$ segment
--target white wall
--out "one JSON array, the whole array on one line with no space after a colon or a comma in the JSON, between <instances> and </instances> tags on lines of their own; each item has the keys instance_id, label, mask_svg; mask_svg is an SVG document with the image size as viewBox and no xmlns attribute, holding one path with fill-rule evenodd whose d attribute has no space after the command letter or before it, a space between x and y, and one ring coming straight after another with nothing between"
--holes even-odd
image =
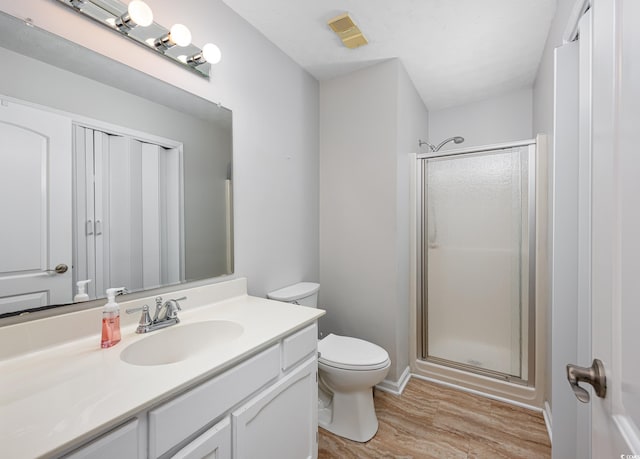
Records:
<instances>
[{"instance_id":1,"label":"white wall","mask_svg":"<svg viewBox=\"0 0 640 459\"><path fill-rule=\"evenodd\" d=\"M555 153L552 148L553 142L554 98L554 49L562 44L562 36L566 27L569 15L576 0L558 0L555 15L550 30L536 78L533 89L533 128L535 133L545 133L548 137L549 159L549 177L553 177L553 166ZM551 389L552 385L551 380L552 373L551 368L552 359L548 357L545 371L547 392L546 396L550 406L552 398ZM552 315L550 299L547 299L548 308L547 313L547 348L550 354L552 350L551 333L552 327L551 321ZM549 215L549 232L553 225L551 215ZM549 203L553 199L552 190L549 189ZM553 208L549 206L549 213Z\"/></svg>"},{"instance_id":2,"label":"white wall","mask_svg":"<svg viewBox=\"0 0 640 459\"><path fill-rule=\"evenodd\" d=\"M193 0L189 2L178 2L167 0L148 0L157 22L166 26L176 23L186 24L191 30L194 43L201 45L209 41L219 44L223 54L223 61L214 67L209 80L194 74L72 11L58 2L0 0L0 9L18 17L30 17L35 25L212 101L219 102L233 110L234 160L235 274L248 277L250 294L263 295L269 290L302 280L318 280L318 82L219 0Z\"/></svg>"},{"instance_id":3,"label":"white wall","mask_svg":"<svg viewBox=\"0 0 640 459\"><path fill-rule=\"evenodd\" d=\"M392 60L334 79L321 82L320 89L320 304L328 311L321 323L321 331L348 335L368 340L385 348L391 356L392 364L387 380L396 381L408 364L408 234L408 153L414 151L418 136L427 134L428 114L399 61Z\"/></svg>"},{"instance_id":4,"label":"white wall","mask_svg":"<svg viewBox=\"0 0 640 459\"><path fill-rule=\"evenodd\" d=\"M443 147L442 151L464 147L486 145L534 138L535 134L532 128L532 88L526 88L500 95L489 99L464 105L430 112L429 121L429 139L424 139L437 146L441 141L454 136L461 136L465 138L465 143L457 145L451 142ZM420 152L428 152L427 146L422 146Z\"/></svg>"}]
</instances>

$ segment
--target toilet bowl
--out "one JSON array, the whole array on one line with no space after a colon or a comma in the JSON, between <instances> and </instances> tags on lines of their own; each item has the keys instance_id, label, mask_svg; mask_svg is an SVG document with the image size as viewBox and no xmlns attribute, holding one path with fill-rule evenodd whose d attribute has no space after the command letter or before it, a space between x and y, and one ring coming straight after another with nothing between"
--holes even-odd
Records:
<instances>
[{"instance_id":1,"label":"toilet bowl","mask_svg":"<svg viewBox=\"0 0 640 459\"><path fill-rule=\"evenodd\" d=\"M359 442L366 442L374 436L378 429L378 422L374 406L372 388L383 380L388 373L390 366L390 362L387 352L382 348L372 343L360 339L330 334L318 342L319 358L318 362L319 374L319 426L337 435Z\"/></svg>"},{"instance_id":2,"label":"toilet bowl","mask_svg":"<svg viewBox=\"0 0 640 459\"><path fill-rule=\"evenodd\" d=\"M319 426L341 437L360 442L366 442L374 436L378 428L373 399L373 387L385 378L390 368L390 360L387 352L379 346L361 339L331 334L318 341L319 396L318 405L318 420ZM267 298L316 308L319 284L315 283L303 282L268 293Z\"/></svg>"}]
</instances>

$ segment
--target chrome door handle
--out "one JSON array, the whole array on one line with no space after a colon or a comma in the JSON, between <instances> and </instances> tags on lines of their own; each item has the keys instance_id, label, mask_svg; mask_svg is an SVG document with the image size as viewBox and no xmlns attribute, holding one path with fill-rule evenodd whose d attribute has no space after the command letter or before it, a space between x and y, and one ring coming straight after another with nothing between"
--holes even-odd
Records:
<instances>
[{"instance_id":1,"label":"chrome door handle","mask_svg":"<svg viewBox=\"0 0 640 459\"><path fill-rule=\"evenodd\" d=\"M582 367L570 364L567 365L567 378L576 398L581 402L586 403L590 402L590 396L588 391L579 385L579 382L586 382L593 386L597 396L601 398L605 398L607 389L605 371L603 363L598 359L594 359L591 367Z\"/></svg>"}]
</instances>

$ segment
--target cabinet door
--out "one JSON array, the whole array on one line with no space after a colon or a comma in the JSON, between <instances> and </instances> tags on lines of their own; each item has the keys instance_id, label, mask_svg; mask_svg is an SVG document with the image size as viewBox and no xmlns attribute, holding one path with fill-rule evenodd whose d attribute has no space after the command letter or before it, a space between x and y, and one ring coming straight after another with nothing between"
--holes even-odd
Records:
<instances>
[{"instance_id":1,"label":"cabinet door","mask_svg":"<svg viewBox=\"0 0 640 459\"><path fill-rule=\"evenodd\" d=\"M226 418L195 439L173 456L172 459L200 459L204 458L211 459L231 459L231 428L229 418Z\"/></svg>"},{"instance_id":2,"label":"cabinet door","mask_svg":"<svg viewBox=\"0 0 640 459\"><path fill-rule=\"evenodd\" d=\"M317 359L313 357L302 364L294 371L232 413L234 458L239 459L272 458L285 459L317 458Z\"/></svg>"},{"instance_id":3,"label":"cabinet door","mask_svg":"<svg viewBox=\"0 0 640 459\"><path fill-rule=\"evenodd\" d=\"M138 420L134 419L128 423L108 433L88 444L76 450L67 456L64 457L67 459L136 459L144 457L144 447L142 449L139 441Z\"/></svg>"}]
</instances>

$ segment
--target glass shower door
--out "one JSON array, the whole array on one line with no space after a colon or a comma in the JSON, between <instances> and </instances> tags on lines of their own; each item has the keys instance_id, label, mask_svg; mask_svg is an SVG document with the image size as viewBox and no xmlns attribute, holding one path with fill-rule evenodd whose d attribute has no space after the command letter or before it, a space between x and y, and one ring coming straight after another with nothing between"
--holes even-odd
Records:
<instances>
[{"instance_id":1,"label":"glass shower door","mask_svg":"<svg viewBox=\"0 0 640 459\"><path fill-rule=\"evenodd\" d=\"M422 261L423 358L429 361L511 379L526 381L528 376L529 295L533 290L530 248L534 233L532 212L535 206L529 201L535 194L529 187L534 181L529 169L533 162L533 153L526 147L423 159Z\"/></svg>"}]
</instances>

